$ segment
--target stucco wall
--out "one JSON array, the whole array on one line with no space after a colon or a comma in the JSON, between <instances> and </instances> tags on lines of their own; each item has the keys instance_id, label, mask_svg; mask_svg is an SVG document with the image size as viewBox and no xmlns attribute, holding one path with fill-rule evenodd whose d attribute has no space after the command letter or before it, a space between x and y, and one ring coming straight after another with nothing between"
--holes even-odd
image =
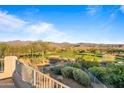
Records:
<instances>
[{"instance_id":1,"label":"stucco wall","mask_svg":"<svg viewBox=\"0 0 124 93\"><path fill-rule=\"evenodd\" d=\"M0 79L2 79L12 77L13 73L15 69L16 64L15 66L17 58L16 56L6 56L4 59L4 71L0 73Z\"/></svg>"}]
</instances>

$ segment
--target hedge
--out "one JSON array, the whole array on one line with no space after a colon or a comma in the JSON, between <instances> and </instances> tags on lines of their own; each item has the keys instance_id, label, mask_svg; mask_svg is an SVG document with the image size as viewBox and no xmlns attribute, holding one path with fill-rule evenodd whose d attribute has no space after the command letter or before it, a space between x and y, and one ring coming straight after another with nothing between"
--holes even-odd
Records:
<instances>
[{"instance_id":1,"label":"hedge","mask_svg":"<svg viewBox=\"0 0 124 93\"><path fill-rule=\"evenodd\" d=\"M63 65L68 66L76 68L80 68L79 69L81 68L81 64L79 63L66 63Z\"/></svg>"},{"instance_id":2,"label":"hedge","mask_svg":"<svg viewBox=\"0 0 124 93\"><path fill-rule=\"evenodd\" d=\"M82 68L86 68L87 69L91 67L95 67L93 66L99 67L100 66L99 62L90 62L82 61L84 62L80 62L82 67Z\"/></svg>"},{"instance_id":3,"label":"hedge","mask_svg":"<svg viewBox=\"0 0 124 93\"><path fill-rule=\"evenodd\" d=\"M89 71L101 81L104 82L105 80L105 76L107 75L107 71L105 67L93 67L89 68Z\"/></svg>"},{"instance_id":4,"label":"hedge","mask_svg":"<svg viewBox=\"0 0 124 93\"><path fill-rule=\"evenodd\" d=\"M79 83L86 87L88 87L90 84L90 78L83 70L79 69L75 69L74 71L73 69L73 78Z\"/></svg>"},{"instance_id":5,"label":"hedge","mask_svg":"<svg viewBox=\"0 0 124 93\"><path fill-rule=\"evenodd\" d=\"M68 78L73 78L73 70L76 68L70 67L65 67L61 69L62 76Z\"/></svg>"},{"instance_id":6,"label":"hedge","mask_svg":"<svg viewBox=\"0 0 124 93\"><path fill-rule=\"evenodd\" d=\"M52 72L58 75L61 75L61 69L65 67L62 65L58 65L54 66L52 69L51 67L51 71L54 71Z\"/></svg>"}]
</instances>

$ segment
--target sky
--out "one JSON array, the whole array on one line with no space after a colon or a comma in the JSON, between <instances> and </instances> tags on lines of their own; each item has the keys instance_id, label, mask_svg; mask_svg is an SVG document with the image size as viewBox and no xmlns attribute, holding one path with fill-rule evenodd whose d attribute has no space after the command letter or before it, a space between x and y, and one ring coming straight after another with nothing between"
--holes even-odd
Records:
<instances>
[{"instance_id":1,"label":"sky","mask_svg":"<svg viewBox=\"0 0 124 93\"><path fill-rule=\"evenodd\" d=\"M26 6L20 5L1 5L0 8L0 41L25 40L23 41L30 40L40 40L54 42L59 42L82 43L94 43L115 44L124 44L124 6L114 5L106 5L102 6L90 5L60 5L56 6L52 5L24 5Z\"/></svg>"}]
</instances>

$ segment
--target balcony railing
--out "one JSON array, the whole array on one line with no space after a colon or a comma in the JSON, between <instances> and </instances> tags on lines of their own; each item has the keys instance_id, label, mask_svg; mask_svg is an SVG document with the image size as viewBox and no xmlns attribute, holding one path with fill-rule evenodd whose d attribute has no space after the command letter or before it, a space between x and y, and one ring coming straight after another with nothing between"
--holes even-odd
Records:
<instances>
[{"instance_id":1,"label":"balcony railing","mask_svg":"<svg viewBox=\"0 0 124 93\"><path fill-rule=\"evenodd\" d=\"M45 74L44 74L41 72L27 65L21 63L17 61L16 64L16 72L21 76L23 81L27 83L32 87L41 88L69 88L69 87L58 81Z\"/></svg>"}]
</instances>

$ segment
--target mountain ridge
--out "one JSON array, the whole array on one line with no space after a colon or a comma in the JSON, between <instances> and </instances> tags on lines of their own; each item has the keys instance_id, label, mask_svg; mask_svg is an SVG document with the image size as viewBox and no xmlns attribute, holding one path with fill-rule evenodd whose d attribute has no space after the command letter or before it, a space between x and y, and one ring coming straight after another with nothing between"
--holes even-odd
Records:
<instances>
[{"instance_id":1,"label":"mountain ridge","mask_svg":"<svg viewBox=\"0 0 124 93\"><path fill-rule=\"evenodd\" d=\"M38 42L44 42L55 45L60 46L66 46L70 47L68 46L72 47L70 46L77 47L119 47L119 48L123 47L124 49L124 44L104 44L90 43L74 43L64 42L62 43L50 42L39 40L41 41L30 41L32 40L28 41L30 40L25 41L19 40L14 40L12 41L6 41L0 42L1 43L7 44L10 45L27 45L31 43Z\"/></svg>"}]
</instances>

